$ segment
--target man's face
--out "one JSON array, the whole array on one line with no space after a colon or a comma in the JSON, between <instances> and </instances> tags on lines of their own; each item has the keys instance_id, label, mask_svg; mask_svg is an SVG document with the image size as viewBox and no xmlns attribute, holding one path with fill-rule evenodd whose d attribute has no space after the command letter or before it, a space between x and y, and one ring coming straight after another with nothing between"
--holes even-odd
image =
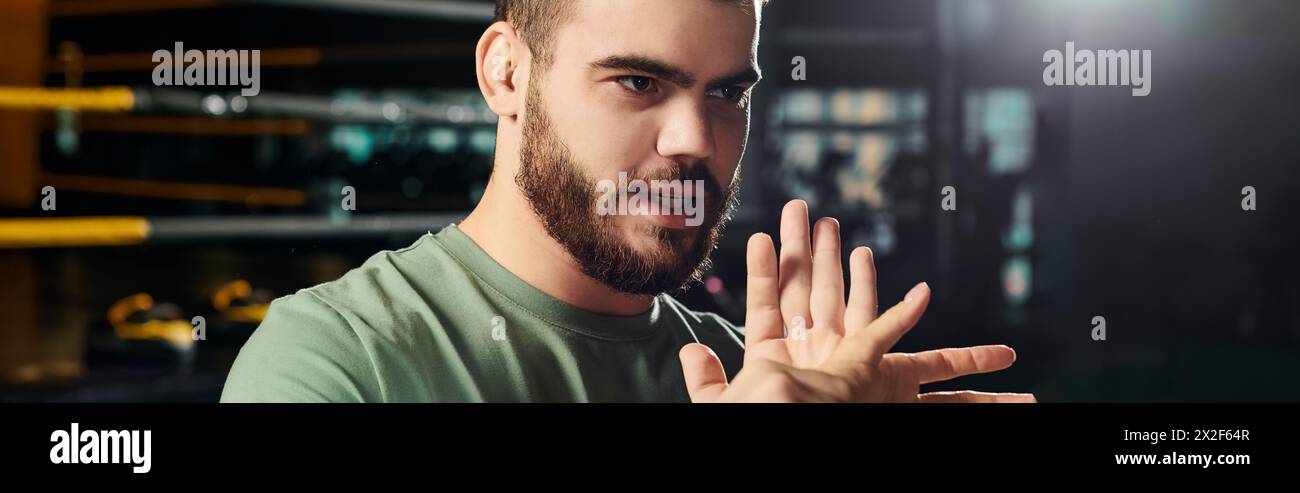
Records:
<instances>
[{"instance_id":1,"label":"man's face","mask_svg":"<svg viewBox=\"0 0 1300 493\"><path fill-rule=\"evenodd\" d=\"M619 291L636 294L654 294L681 287L698 277L733 206L749 124L748 95L757 75L754 57L757 25L755 15L733 2L710 0L574 0L573 16L554 33L550 66L541 74L534 68L526 97L520 167L516 180L549 232L574 257L585 273ZM703 223L688 221L682 210L653 211L650 215L599 214L597 184L605 179L618 184L620 172L630 180L679 180L688 185L699 179L704 184Z\"/></svg>"}]
</instances>

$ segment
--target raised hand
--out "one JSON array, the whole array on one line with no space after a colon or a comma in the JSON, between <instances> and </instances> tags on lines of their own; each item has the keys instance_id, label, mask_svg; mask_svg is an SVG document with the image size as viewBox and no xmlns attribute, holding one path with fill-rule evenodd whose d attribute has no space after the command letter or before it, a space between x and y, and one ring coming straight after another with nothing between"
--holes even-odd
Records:
<instances>
[{"instance_id":1,"label":"raised hand","mask_svg":"<svg viewBox=\"0 0 1300 493\"><path fill-rule=\"evenodd\" d=\"M693 402L1034 402L1033 395L968 392L919 393L919 385L1005 369L1015 361L1015 352L1007 346L988 346L930 351L912 354L886 353L918 322L930 300L929 286L923 283L913 288L900 303L878 317L873 252L867 247L856 248L849 257L850 291L845 302L840 252L839 223L831 218L820 219L813 228L810 243L807 204L793 200L782 211L780 260L769 235L752 235L747 246L747 300L744 367L729 384L721 363L711 350L700 344L688 344L680 353L687 386Z\"/></svg>"}]
</instances>

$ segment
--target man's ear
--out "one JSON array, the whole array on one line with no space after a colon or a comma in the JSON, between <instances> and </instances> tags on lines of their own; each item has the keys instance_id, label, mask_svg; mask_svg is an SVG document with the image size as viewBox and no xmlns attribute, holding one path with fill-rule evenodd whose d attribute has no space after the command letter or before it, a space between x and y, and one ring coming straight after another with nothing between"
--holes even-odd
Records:
<instances>
[{"instance_id":1,"label":"man's ear","mask_svg":"<svg viewBox=\"0 0 1300 493\"><path fill-rule=\"evenodd\" d=\"M524 95L521 84L522 67L529 57L529 52L518 37L513 27L505 22L496 22L487 28L477 44L476 53L476 64L478 85L489 107L501 118L515 117L519 112L523 102Z\"/></svg>"}]
</instances>

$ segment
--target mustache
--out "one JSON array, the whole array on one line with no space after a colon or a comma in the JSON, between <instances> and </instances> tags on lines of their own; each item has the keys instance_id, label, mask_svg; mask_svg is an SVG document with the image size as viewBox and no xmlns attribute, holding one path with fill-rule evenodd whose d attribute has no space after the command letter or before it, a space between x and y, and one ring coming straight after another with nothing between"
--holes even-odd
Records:
<instances>
[{"instance_id":1,"label":"mustache","mask_svg":"<svg viewBox=\"0 0 1300 493\"><path fill-rule=\"evenodd\" d=\"M723 188L709 170L707 164L703 161L696 161L692 163L661 167L641 173L628 173L629 180L640 180L648 183L652 181L678 181L684 183L692 182L699 179L704 185L706 196L710 202L722 197Z\"/></svg>"}]
</instances>

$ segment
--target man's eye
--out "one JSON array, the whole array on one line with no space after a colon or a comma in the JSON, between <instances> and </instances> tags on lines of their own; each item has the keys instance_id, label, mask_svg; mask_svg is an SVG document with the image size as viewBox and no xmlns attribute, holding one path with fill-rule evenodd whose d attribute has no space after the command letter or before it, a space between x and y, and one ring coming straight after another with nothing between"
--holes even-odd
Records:
<instances>
[{"instance_id":1,"label":"man's eye","mask_svg":"<svg viewBox=\"0 0 1300 493\"><path fill-rule=\"evenodd\" d=\"M715 97L729 101L738 102L742 99L746 92L745 88L738 86L727 86L713 89L709 91L708 96Z\"/></svg>"},{"instance_id":2,"label":"man's eye","mask_svg":"<svg viewBox=\"0 0 1300 493\"><path fill-rule=\"evenodd\" d=\"M637 93L642 93L651 92L655 87L655 82L652 78L641 76L622 76L616 80L628 90Z\"/></svg>"}]
</instances>

